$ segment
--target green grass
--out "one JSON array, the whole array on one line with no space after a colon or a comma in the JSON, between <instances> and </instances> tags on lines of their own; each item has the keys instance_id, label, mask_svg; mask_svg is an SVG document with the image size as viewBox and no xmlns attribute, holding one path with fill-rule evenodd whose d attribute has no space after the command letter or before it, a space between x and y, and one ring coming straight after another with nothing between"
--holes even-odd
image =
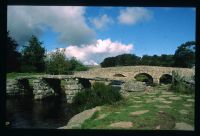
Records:
<instances>
[{"instance_id":1,"label":"green grass","mask_svg":"<svg viewBox=\"0 0 200 136\"><path fill-rule=\"evenodd\" d=\"M42 75L46 73L17 73L13 72L11 73L7 73L6 76L8 79L13 79L19 76L27 76L38 75Z\"/></svg>"},{"instance_id":2,"label":"green grass","mask_svg":"<svg viewBox=\"0 0 200 136\"><path fill-rule=\"evenodd\" d=\"M159 125L160 125L160 129L165 130L170 130L174 128L176 122L184 122L194 126L194 102L187 102L187 98L179 96L181 94L179 93L175 93L173 94L182 98L181 100L171 100L168 98L164 98L168 101L172 101L172 103L170 104L165 104L158 100L154 102L148 103L145 102L146 99L149 99L146 94L142 93L142 95L137 94L137 97L140 97L140 99L134 99L134 94L130 95L125 99L120 101L117 103L113 105L104 105L101 110L96 113L89 119L84 122L81 127L84 129L112 129L108 126L112 123L122 121L130 121L134 124L133 125L132 129L150 130L154 129ZM165 87L161 86L159 87L155 87L155 92L158 92L152 96L156 98L163 94L160 92L162 92L167 90L167 86ZM139 110L149 110L149 112L135 117L129 116L130 113ZM154 105L168 105L172 108L159 108ZM186 115L180 113L179 111L183 109L186 110L190 113ZM97 119L100 114L107 114L106 118L101 119ZM192 104L192 107L184 107L183 104ZM133 105L141 105L141 107L129 107ZM134 103L134 101L142 101L142 103ZM157 111L162 111L160 110L164 111L164 114L161 114ZM194 99L194 95L190 95L190 97ZM121 113L116 113L116 112L120 112Z\"/></svg>"}]
</instances>

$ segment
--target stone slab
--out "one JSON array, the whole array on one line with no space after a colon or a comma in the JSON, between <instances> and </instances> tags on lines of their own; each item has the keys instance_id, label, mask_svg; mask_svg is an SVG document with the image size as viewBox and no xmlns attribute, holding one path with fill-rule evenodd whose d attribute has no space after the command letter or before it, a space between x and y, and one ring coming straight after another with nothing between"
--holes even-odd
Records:
<instances>
[{"instance_id":1,"label":"stone slab","mask_svg":"<svg viewBox=\"0 0 200 136\"><path fill-rule=\"evenodd\" d=\"M128 115L133 116L135 116L144 114L150 111L148 110L141 110L139 111L132 112Z\"/></svg>"},{"instance_id":2,"label":"stone slab","mask_svg":"<svg viewBox=\"0 0 200 136\"><path fill-rule=\"evenodd\" d=\"M109 125L110 127L115 128L127 129L132 127L133 125L133 123L131 122L122 121L120 122L113 123Z\"/></svg>"}]
</instances>

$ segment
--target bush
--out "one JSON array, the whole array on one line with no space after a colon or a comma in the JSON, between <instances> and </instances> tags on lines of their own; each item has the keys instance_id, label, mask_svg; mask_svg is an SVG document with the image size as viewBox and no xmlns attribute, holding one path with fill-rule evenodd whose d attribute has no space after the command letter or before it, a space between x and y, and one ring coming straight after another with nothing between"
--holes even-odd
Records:
<instances>
[{"instance_id":1,"label":"bush","mask_svg":"<svg viewBox=\"0 0 200 136\"><path fill-rule=\"evenodd\" d=\"M46 72L50 74L67 74L69 70L70 64L68 60L66 58L64 52L61 52L57 51L55 52L50 54L46 59Z\"/></svg>"},{"instance_id":2,"label":"bush","mask_svg":"<svg viewBox=\"0 0 200 136\"><path fill-rule=\"evenodd\" d=\"M180 74L174 71L173 70L172 77L175 79L173 79L174 81L172 82L171 89L176 92L187 94L190 94L195 92L195 90L193 86L192 88L189 84L185 83L187 82L187 79L183 77L180 76Z\"/></svg>"},{"instance_id":3,"label":"bush","mask_svg":"<svg viewBox=\"0 0 200 136\"><path fill-rule=\"evenodd\" d=\"M70 59L69 64L70 62L70 66L69 70L72 71L84 71L88 70L88 67L85 66L79 61L74 57Z\"/></svg>"},{"instance_id":4,"label":"bush","mask_svg":"<svg viewBox=\"0 0 200 136\"><path fill-rule=\"evenodd\" d=\"M80 107L80 108L87 109L97 106L107 104L113 104L113 103L122 99L122 97L119 91L115 89L108 85L102 84L104 83L95 82L92 88L93 89L88 89L81 92L78 92L74 98L73 99L73 104Z\"/></svg>"},{"instance_id":5,"label":"bush","mask_svg":"<svg viewBox=\"0 0 200 136\"><path fill-rule=\"evenodd\" d=\"M175 83L177 84L173 84L172 83L171 88L174 92L177 92L185 94L189 94L194 93L194 90L193 89L188 87L183 84L179 83Z\"/></svg>"}]
</instances>

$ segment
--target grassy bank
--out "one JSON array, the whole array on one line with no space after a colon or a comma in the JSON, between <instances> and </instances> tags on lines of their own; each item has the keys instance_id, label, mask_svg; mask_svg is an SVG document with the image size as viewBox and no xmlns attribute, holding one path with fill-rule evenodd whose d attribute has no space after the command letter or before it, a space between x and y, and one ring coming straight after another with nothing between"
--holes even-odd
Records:
<instances>
[{"instance_id":1,"label":"grassy bank","mask_svg":"<svg viewBox=\"0 0 200 136\"><path fill-rule=\"evenodd\" d=\"M154 91L147 93L140 93L134 94L134 93L130 95L125 99L119 102L114 105L106 105L102 107L102 109L94 114L93 117L85 121L82 125L82 129L111 129L114 127L110 124L121 122L127 122L132 123L132 126L128 128L131 129L152 130L156 129L173 130L176 124L176 123L183 122L188 124L194 127L194 95L182 95L179 93L175 93L167 92L165 86L157 86L159 87L154 87ZM146 113L139 115L133 116L132 114L139 111L146 111ZM114 128L119 128L123 127L123 123L122 126Z\"/></svg>"},{"instance_id":2,"label":"grassy bank","mask_svg":"<svg viewBox=\"0 0 200 136\"><path fill-rule=\"evenodd\" d=\"M19 76L27 76L38 75L42 75L46 73L18 73L12 72L14 73L8 73L6 74L6 78L11 79L13 79Z\"/></svg>"}]
</instances>

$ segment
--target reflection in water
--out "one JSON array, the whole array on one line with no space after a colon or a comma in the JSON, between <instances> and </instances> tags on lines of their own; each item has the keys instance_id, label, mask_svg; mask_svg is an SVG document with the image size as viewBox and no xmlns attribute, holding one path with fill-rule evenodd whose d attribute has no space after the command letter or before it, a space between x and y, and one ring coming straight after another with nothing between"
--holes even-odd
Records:
<instances>
[{"instance_id":1,"label":"reflection in water","mask_svg":"<svg viewBox=\"0 0 200 136\"><path fill-rule=\"evenodd\" d=\"M76 113L73 110L72 106L68 104L60 98L59 97L41 101L37 101L30 98L21 97L19 98L11 98L6 100L6 115L7 121L11 121L11 127L16 128L57 128L66 125L69 120Z\"/></svg>"}]
</instances>

